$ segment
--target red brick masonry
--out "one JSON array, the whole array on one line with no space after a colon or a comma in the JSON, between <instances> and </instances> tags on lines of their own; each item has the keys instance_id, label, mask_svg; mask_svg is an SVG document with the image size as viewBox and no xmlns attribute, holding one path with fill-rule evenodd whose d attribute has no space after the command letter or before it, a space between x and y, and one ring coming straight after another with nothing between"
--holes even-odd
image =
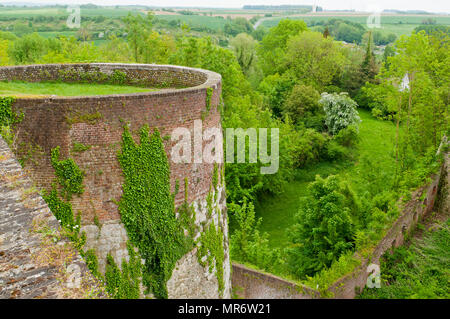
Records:
<instances>
[{"instance_id":1,"label":"red brick masonry","mask_svg":"<svg viewBox=\"0 0 450 319\"><path fill-rule=\"evenodd\" d=\"M58 65L50 65L0 67L0 80L23 80L28 81L57 80L63 72L69 71L73 74L103 73L110 74L116 69L127 74L127 80L140 79L153 86L162 86L185 87L181 89L163 89L146 93L123 94L81 97L19 97L13 105L14 112L24 112L24 120L14 128L17 135L16 145L19 156L30 159L26 161L25 167L39 188L49 188L55 176L50 161L50 151L57 146L61 146L61 159L70 155L86 174L84 181L85 191L80 197L74 196L72 201L74 212L81 211L83 225L92 224L96 214L101 222L106 221L120 220L116 203L121 198L123 177L116 155L120 150L124 123L128 122L137 142L137 132L144 124L160 129L170 161L170 150L172 143L168 137L175 127L188 127L193 137L193 122L204 117L203 129L211 127L221 127L219 108L221 92L221 75L205 70L171 66L132 64L78 64ZM171 182L173 190L176 180L180 180L180 191L176 198L176 203L180 203L184 198L184 177L189 179L189 201L205 198L211 184L213 169L213 164L171 164ZM75 142L91 146L89 150L82 152L70 152ZM206 110L207 88L213 88L210 112Z\"/></svg>"}]
</instances>

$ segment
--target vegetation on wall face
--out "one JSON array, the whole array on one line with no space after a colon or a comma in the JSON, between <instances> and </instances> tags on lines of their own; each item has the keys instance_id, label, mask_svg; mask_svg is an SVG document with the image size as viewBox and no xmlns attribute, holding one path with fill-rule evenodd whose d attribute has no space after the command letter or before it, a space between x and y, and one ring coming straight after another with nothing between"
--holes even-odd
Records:
<instances>
[{"instance_id":1,"label":"vegetation on wall face","mask_svg":"<svg viewBox=\"0 0 450 319\"><path fill-rule=\"evenodd\" d=\"M83 248L86 241L86 235L83 231L80 235L81 219L80 213L75 220L70 200L73 194L81 194L84 192L83 181L84 174L74 161L70 158L62 161L59 160L59 147L52 150L52 154L51 161L58 179L53 182L51 191L44 190L42 196L47 203L50 209L61 225L64 233L69 239L73 241L75 246L79 251L81 256L85 257L89 268L95 276L101 279L98 275L97 269L97 261L93 257L93 251L84 252ZM55 183L58 182L59 186Z\"/></svg>"},{"instance_id":2,"label":"vegetation on wall face","mask_svg":"<svg viewBox=\"0 0 450 319\"><path fill-rule=\"evenodd\" d=\"M44 192L43 197L47 203L50 209L53 213L57 219L63 226L74 226L74 216L71 203L70 202L66 202L60 198L56 185L53 185L51 192Z\"/></svg>"},{"instance_id":3,"label":"vegetation on wall face","mask_svg":"<svg viewBox=\"0 0 450 319\"><path fill-rule=\"evenodd\" d=\"M215 268L216 273L216 277L218 281L218 290L221 297L224 291L223 266L224 259L223 232L219 224L216 228L213 221L209 227L202 234L199 240L200 244L197 254L199 263L203 266L208 266L209 272L213 273Z\"/></svg>"},{"instance_id":4,"label":"vegetation on wall face","mask_svg":"<svg viewBox=\"0 0 450 319\"><path fill-rule=\"evenodd\" d=\"M83 182L84 177L84 173L77 165L72 158L70 158L63 160L59 160L60 154L60 150L59 146L52 150L51 155L51 163L54 169L59 183L62 187L61 192L63 197L69 200L71 199L73 194L81 195L84 191Z\"/></svg>"},{"instance_id":5,"label":"vegetation on wall face","mask_svg":"<svg viewBox=\"0 0 450 319\"><path fill-rule=\"evenodd\" d=\"M116 264L113 258L110 254L107 255L107 259L105 275L106 289L111 296L116 299L138 299L140 296L140 278L142 274L142 268L141 261L138 254L135 251L133 246L129 243L127 245L129 256L129 263L123 258L121 265L121 270Z\"/></svg>"},{"instance_id":6,"label":"vegetation on wall face","mask_svg":"<svg viewBox=\"0 0 450 319\"><path fill-rule=\"evenodd\" d=\"M8 126L17 122L20 121L21 117L16 114L12 111L12 105L15 101L15 97L0 97L0 126Z\"/></svg>"},{"instance_id":7,"label":"vegetation on wall face","mask_svg":"<svg viewBox=\"0 0 450 319\"><path fill-rule=\"evenodd\" d=\"M207 111L209 111L211 107L211 103L213 92L213 88L207 88L206 93L206 107Z\"/></svg>"},{"instance_id":8,"label":"vegetation on wall face","mask_svg":"<svg viewBox=\"0 0 450 319\"><path fill-rule=\"evenodd\" d=\"M176 219L174 202L174 198L170 191L170 171L168 161L159 131L155 130L149 137L149 127L145 126L140 129L140 146L135 143L128 128L124 128L122 143L122 151L118 156L125 180L123 186L123 195L119 205L121 217L131 241L138 249L145 262L142 272L143 283L157 298L168 298L166 283L170 278L176 263L193 245L193 241L184 236L184 232L180 222Z\"/></svg>"}]
</instances>

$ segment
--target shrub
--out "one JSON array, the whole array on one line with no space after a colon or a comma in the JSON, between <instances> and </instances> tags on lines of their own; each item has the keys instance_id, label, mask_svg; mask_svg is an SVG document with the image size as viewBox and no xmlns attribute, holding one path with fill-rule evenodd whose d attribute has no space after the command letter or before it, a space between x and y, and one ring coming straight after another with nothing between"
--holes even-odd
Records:
<instances>
[{"instance_id":1,"label":"shrub","mask_svg":"<svg viewBox=\"0 0 450 319\"><path fill-rule=\"evenodd\" d=\"M346 158L348 154L348 150L343 146L339 144L336 141L332 140L327 144L326 151L327 149L326 155L326 159L331 160L331 161L338 160Z\"/></svg>"},{"instance_id":2,"label":"shrub","mask_svg":"<svg viewBox=\"0 0 450 319\"><path fill-rule=\"evenodd\" d=\"M304 122L306 118L307 118L321 112L321 109L319 104L320 96L319 92L313 87L308 85L298 84L293 88L291 93L287 99L283 107L283 113L288 114L294 123Z\"/></svg>"},{"instance_id":3,"label":"shrub","mask_svg":"<svg viewBox=\"0 0 450 319\"><path fill-rule=\"evenodd\" d=\"M277 249L269 248L268 237L267 233L260 234L258 230L261 219L256 219L255 214L254 207L251 202L244 201L243 205L231 205L229 209L233 211L233 217L237 224L236 229L231 237L231 255L233 260L250 263L261 269L268 271L271 271L281 263L281 252Z\"/></svg>"},{"instance_id":4,"label":"shrub","mask_svg":"<svg viewBox=\"0 0 450 319\"><path fill-rule=\"evenodd\" d=\"M339 131L339 132L334 138L334 139L339 145L347 147L353 147L357 145L358 139L358 130L356 126L352 125L351 125Z\"/></svg>"},{"instance_id":5,"label":"shrub","mask_svg":"<svg viewBox=\"0 0 450 319\"><path fill-rule=\"evenodd\" d=\"M351 125L357 126L361 121L357 111L357 103L354 101L345 93L338 94L334 93L330 94L326 93L322 93L322 97L319 102L323 106L326 116L325 124L326 124L331 134L335 135L341 130Z\"/></svg>"}]
</instances>

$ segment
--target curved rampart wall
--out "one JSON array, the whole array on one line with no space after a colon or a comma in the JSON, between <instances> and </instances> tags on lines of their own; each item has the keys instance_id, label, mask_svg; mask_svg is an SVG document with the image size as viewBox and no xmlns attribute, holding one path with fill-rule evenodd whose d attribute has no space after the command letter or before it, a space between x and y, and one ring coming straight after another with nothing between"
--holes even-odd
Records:
<instances>
[{"instance_id":1,"label":"curved rampart wall","mask_svg":"<svg viewBox=\"0 0 450 319\"><path fill-rule=\"evenodd\" d=\"M142 93L76 97L18 97L13 106L15 113L24 113L24 119L16 125L16 153L25 162L25 167L39 188L49 189L55 176L50 160L51 150L59 145L62 159L70 156L86 174L84 180L85 192L80 196L74 196L71 202L75 214L81 212L83 229L87 234L87 247L95 248L98 256L100 269L104 271L106 254L111 253L117 262L127 255L126 246L127 234L120 220L117 203L121 199L123 178L117 155L121 148L123 127L127 122L135 140L139 141L137 132L145 123L151 128L158 128L163 139L171 167L171 186L174 191L176 180L180 182L180 188L175 200L176 206L184 201L184 179L188 178L188 201L197 206L197 224L204 224L215 219L226 227L226 206L224 186L219 192L215 205L224 212L218 216L207 216L206 199L212 184L214 165L189 163L175 164L171 161L170 150L175 143L169 137L175 127L184 127L190 130L193 139L194 120L202 120L203 130L214 127L221 128L219 108L221 92L221 78L219 74L204 70L172 66L125 64L70 64L66 65L44 65L5 67L0 68L0 80L46 81L53 80L110 83L112 78L120 84L136 85L161 88L156 91ZM177 265L180 273L173 276L185 281L187 289L169 291L170 297L213 297L212 290L204 280L194 280L190 277L208 277L206 272L200 274L195 260L183 260L184 265ZM224 276L226 287L225 296L229 296L230 285L229 274L228 233L224 228L225 269ZM77 142L89 148L82 152L73 151ZM97 227L94 222L95 215L101 224L101 228ZM208 91L213 93L208 104ZM212 287L216 278L209 278ZM219 163L219 173L224 168ZM197 287L191 287L196 282Z\"/></svg>"}]
</instances>

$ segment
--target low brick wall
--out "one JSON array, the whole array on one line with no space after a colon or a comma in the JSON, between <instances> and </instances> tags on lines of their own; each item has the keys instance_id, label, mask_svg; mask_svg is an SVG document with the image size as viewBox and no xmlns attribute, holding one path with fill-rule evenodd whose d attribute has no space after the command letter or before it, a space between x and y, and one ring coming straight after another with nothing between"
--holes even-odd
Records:
<instances>
[{"instance_id":1,"label":"low brick wall","mask_svg":"<svg viewBox=\"0 0 450 319\"><path fill-rule=\"evenodd\" d=\"M0 67L0 81L5 80L17 80L31 82L56 81L73 82L85 81L89 82L104 83L109 81L118 82L122 84L155 87L193 87L205 84L210 80L215 80L212 72L189 68L167 65L131 64L94 63L88 64L80 64L57 64L31 65L4 67Z\"/></svg>"},{"instance_id":2,"label":"low brick wall","mask_svg":"<svg viewBox=\"0 0 450 319\"><path fill-rule=\"evenodd\" d=\"M232 284L234 292L238 298L251 299L310 299L319 297L319 293L311 288L297 284L274 275L258 271L237 263L233 263L232 268Z\"/></svg>"},{"instance_id":3,"label":"low brick wall","mask_svg":"<svg viewBox=\"0 0 450 319\"><path fill-rule=\"evenodd\" d=\"M368 276L371 274L367 272L367 267L371 264L380 264L380 259L384 253L392 250L404 244L405 236L414 230L419 221L427 214L433 210L436 199L441 178L448 170L450 162L447 157L445 162L438 173L432 176L430 184L421 188L412 194L412 200L407 203L401 215L396 221L385 236L377 246L369 258L363 260L360 266L352 273L338 280L329 290L333 293L335 298L353 298L365 288Z\"/></svg>"}]
</instances>

